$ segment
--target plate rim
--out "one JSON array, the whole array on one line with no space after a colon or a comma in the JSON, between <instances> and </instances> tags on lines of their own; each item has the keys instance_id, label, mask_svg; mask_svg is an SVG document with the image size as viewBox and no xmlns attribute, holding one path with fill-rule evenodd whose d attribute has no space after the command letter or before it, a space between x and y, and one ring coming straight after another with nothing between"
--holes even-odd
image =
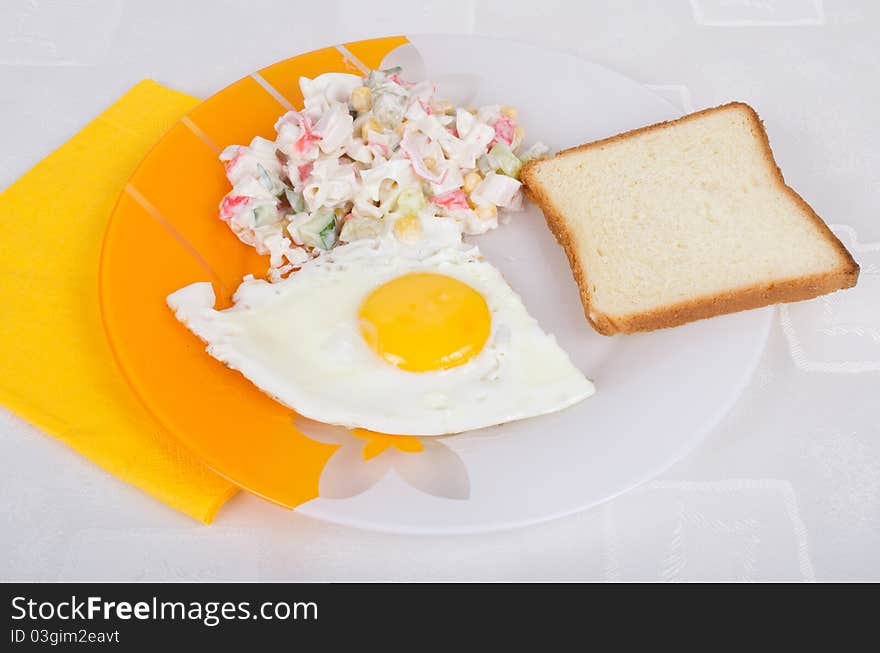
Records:
<instances>
[{"instance_id":1,"label":"plate rim","mask_svg":"<svg viewBox=\"0 0 880 653\"><path fill-rule=\"evenodd\" d=\"M333 501L320 496L292 508L297 513L319 521L381 533L431 535L475 534L510 530L543 523L575 514L610 501L654 479L692 453L723 420L740 400L765 352L775 308L771 306L757 309L752 313L764 313L750 362L744 367L736 386L723 403L719 403L708 418L687 439L685 443L647 473L640 474L640 480L625 483L606 496L587 501L580 505L550 512L537 518L531 517L494 522L490 520L476 526L437 526L427 527L386 523L381 525L374 520L325 515L313 505L317 499ZM273 498L247 487L201 457L184 441L153 411L122 362L116 341L108 324L104 288L105 256L112 224L125 194L129 182L141 167L158 148L171 129L181 123L189 113L241 79L236 79L200 102L170 126L168 130L149 148L130 174L125 186L116 198L103 231L98 264L99 306L102 327L116 365L134 395L150 416L177 443L215 473L227 480L237 488L281 507L289 508ZM583 56L557 48L534 44L522 39L488 35L452 34L419 32L405 35L407 39L422 37L439 38L445 37L467 40L495 41L525 46L586 63L620 80L640 86L678 114L682 113L680 108L639 81ZM330 44L292 55L269 65L338 45ZM358 43L387 37L379 36L348 43ZM397 474L393 469L388 474Z\"/></svg>"}]
</instances>

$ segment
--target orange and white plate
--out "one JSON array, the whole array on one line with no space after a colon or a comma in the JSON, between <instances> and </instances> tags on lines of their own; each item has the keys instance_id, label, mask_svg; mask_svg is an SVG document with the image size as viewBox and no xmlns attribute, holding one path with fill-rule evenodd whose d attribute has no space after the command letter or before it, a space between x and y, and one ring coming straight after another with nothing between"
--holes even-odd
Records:
<instances>
[{"instance_id":1,"label":"orange and white plate","mask_svg":"<svg viewBox=\"0 0 880 653\"><path fill-rule=\"evenodd\" d=\"M405 76L435 79L447 96L467 104L507 103L517 106L528 135L557 149L677 116L676 109L642 85L578 57L507 41L463 36L386 37L326 48L278 62L234 83L196 107L167 133L133 174L114 211L106 233L100 271L100 290L105 326L117 360L138 396L164 427L216 471L253 494L322 519L379 530L427 533L476 532L534 523L594 505L651 478L685 455L720 421L748 381L764 346L773 309L745 312L655 333L607 338L596 334L586 322L566 260L535 206L477 240L487 259L497 266L547 332L553 333L578 367L596 383L597 395L572 408L552 415L444 438L389 436L328 426L302 420L204 352L205 346L175 319L165 302L167 294L196 281L212 281L219 303L227 303L245 274L263 275L268 263L237 239L218 217L218 203L229 187L217 154L228 144L248 144L255 135L274 138L273 123L284 111L301 106L298 77L403 65Z\"/></svg>"}]
</instances>

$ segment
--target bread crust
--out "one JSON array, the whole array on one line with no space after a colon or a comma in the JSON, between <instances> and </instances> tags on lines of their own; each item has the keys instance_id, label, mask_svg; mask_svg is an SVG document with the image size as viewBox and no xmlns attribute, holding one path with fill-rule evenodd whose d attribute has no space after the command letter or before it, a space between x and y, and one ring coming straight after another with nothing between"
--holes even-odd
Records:
<instances>
[{"instance_id":1,"label":"bread crust","mask_svg":"<svg viewBox=\"0 0 880 653\"><path fill-rule=\"evenodd\" d=\"M773 304L800 301L854 286L858 279L859 267L845 247L816 213L797 192L785 183L782 173L775 161L763 123L754 108L742 102L733 102L689 114L678 119L659 123L636 129L607 138L559 151L556 158L646 133L665 129L709 113L730 110L746 111L753 133L762 143L765 159L781 191L789 195L799 206L840 256L840 267L826 273L749 286L700 297L648 311L620 316L607 315L592 307L588 279L577 253L578 249L564 216L534 176L534 171L545 159L532 160L523 166L521 176L527 196L541 208L549 228L566 253L575 280L579 288L586 318L601 335L626 334L677 326L693 321Z\"/></svg>"}]
</instances>

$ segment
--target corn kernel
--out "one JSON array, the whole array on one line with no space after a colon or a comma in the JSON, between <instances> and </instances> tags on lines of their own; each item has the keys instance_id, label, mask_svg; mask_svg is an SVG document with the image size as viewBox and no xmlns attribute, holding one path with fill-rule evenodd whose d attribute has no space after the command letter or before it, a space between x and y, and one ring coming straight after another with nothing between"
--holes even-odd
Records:
<instances>
[{"instance_id":1,"label":"corn kernel","mask_svg":"<svg viewBox=\"0 0 880 653\"><path fill-rule=\"evenodd\" d=\"M364 141L369 141L368 132L371 131L381 134L383 130L381 126L377 121L373 119L369 119L362 125L361 130L361 136Z\"/></svg>"},{"instance_id":2,"label":"corn kernel","mask_svg":"<svg viewBox=\"0 0 880 653\"><path fill-rule=\"evenodd\" d=\"M432 109L435 113L447 115L454 113L455 108L453 104L450 100L442 99L444 100L439 100L433 103Z\"/></svg>"},{"instance_id":3,"label":"corn kernel","mask_svg":"<svg viewBox=\"0 0 880 653\"><path fill-rule=\"evenodd\" d=\"M481 205L477 205L474 210L478 218L482 220L491 220L497 218L497 207L493 204L483 204Z\"/></svg>"},{"instance_id":4,"label":"corn kernel","mask_svg":"<svg viewBox=\"0 0 880 653\"><path fill-rule=\"evenodd\" d=\"M430 171L434 172L437 168L437 162L435 158L429 156L423 158L423 162L426 168Z\"/></svg>"},{"instance_id":5,"label":"corn kernel","mask_svg":"<svg viewBox=\"0 0 880 653\"><path fill-rule=\"evenodd\" d=\"M463 189L466 193L470 194L480 183L482 181L482 177L479 172L474 171L469 173L464 177L463 182Z\"/></svg>"},{"instance_id":6,"label":"corn kernel","mask_svg":"<svg viewBox=\"0 0 880 653\"><path fill-rule=\"evenodd\" d=\"M511 150L516 150L521 144L524 138L525 134L525 130L521 126L517 125L514 130L513 139L511 145Z\"/></svg>"},{"instance_id":7,"label":"corn kernel","mask_svg":"<svg viewBox=\"0 0 880 653\"><path fill-rule=\"evenodd\" d=\"M503 106L500 110L501 114L506 117L515 122L518 118L518 111L515 107L509 106Z\"/></svg>"},{"instance_id":8,"label":"corn kernel","mask_svg":"<svg viewBox=\"0 0 880 653\"><path fill-rule=\"evenodd\" d=\"M369 88L364 86L354 88L351 94L350 101L351 108L360 113L368 111L372 108L372 94Z\"/></svg>"},{"instance_id":9,"label":"corn kernel","mask_svg":"<svg viewBox=\"0 0 880 653\"><path fill-rule=\"evenodd\" d=\"M421 228L418 217L414 215L409 215L399 218L394 225L394 233L398 240L411 243L416 241L420 238Z\"/></svg>"}]
</instances>

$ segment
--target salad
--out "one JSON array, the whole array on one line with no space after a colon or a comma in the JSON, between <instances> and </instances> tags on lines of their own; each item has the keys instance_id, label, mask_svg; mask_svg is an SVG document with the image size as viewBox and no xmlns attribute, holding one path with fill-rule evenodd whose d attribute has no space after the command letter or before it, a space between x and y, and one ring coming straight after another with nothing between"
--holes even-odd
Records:
<instances>
[{"instance_id":1,"label":"salad","mask_svg":"<svg viewBox=\"0 0 880 653\"><path fill-rule=\"evenodd\" d=\"M256 137L249 146L231 145L219 155L233 188L220 203L220 216L243 242L270 256L269 280L276 281L339 243L380 236L391 231L401 241L418 241L425 219L452 220L463 234L480 234L498 226L498 209L515 210L522 208L523 197L518 175L523 162L547 154L547 148L539 143L523 149L524 132L513 107L494 105L473 109L458 107L436 96L436 85L428 81L413 83L402 80L397 69L370 72L365 78L336 72L299 80L305 108L287 113L276 122L276 141Z\"/></svg>"}]
</instances>

